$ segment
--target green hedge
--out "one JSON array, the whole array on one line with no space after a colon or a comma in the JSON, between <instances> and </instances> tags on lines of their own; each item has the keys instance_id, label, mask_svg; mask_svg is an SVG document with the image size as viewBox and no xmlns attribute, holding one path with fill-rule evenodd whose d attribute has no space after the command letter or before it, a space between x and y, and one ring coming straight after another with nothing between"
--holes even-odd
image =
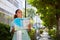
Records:
<instances>
[{"instance_id":1,"label":"green hedge","mask_svg":"<svg viewBox=\"0 0 60 40\"><path fill-rule=\"evenodd\" d=\"M9 33L10 28L9 25L8 25L1 23L0 24L0 40L12 40L12 36L10 32Z\"/></svg>"},{"instance_id":2,"label":"green hedge","mask_svg":"<svg viewBox=\"0 0 60 40\"><path fill-rule=\"evenodd\" d=\"M51 28L48 32L52 39L55 40L56 40L56 30L52 29Z\"/></svg>"}]
</instances>

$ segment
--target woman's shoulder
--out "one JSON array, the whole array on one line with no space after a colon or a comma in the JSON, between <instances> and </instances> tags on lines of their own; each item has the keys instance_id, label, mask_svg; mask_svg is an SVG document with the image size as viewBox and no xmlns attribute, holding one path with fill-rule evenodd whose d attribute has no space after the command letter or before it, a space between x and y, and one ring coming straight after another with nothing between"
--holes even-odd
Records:
<instances>
[{"instance_id":1,"label":"woman's shoulder","mask_svg":"<svg viewBox=\"0 0 60 40\"><path fill-rule=\"evenodd\" d=\"M25 20L29 20L29 18L15 18L13 21L15 22L21 20L19 21Z\"/></svg>"}]
</instances>

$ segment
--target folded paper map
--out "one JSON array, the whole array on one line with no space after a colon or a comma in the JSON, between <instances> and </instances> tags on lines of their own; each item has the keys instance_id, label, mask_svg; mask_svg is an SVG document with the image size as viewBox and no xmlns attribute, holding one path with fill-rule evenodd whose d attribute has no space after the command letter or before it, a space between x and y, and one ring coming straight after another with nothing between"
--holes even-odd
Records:
<instances>
[{"instance_id":1,"label":"folded paper map","mask_svg":"<svg viewBox=\"0 0 60 40\"><path fill-rule=\"evenodd\" d=\"M15 30L26 29L28 29L29 20L26 18L17 18L13 20L14 24L14 26Z\"/></svg>"}]
</instances>

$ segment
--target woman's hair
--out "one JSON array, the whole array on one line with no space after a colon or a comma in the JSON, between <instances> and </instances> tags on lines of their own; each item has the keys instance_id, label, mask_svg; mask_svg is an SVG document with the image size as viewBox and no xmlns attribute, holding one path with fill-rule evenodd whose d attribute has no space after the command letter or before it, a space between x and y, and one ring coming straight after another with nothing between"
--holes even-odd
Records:
<instances>
[{"instance_id":1,"label":"woman's hair","mask_svg":"<svg viewBox=\"0 0 60 40\"><path fill-rule=\"evenodd\" d=\"M20 9L17 9L15 12L14 18L17 18L17 15L16 15L19 10L22 12Z\"/></svg>"}]
</instances>

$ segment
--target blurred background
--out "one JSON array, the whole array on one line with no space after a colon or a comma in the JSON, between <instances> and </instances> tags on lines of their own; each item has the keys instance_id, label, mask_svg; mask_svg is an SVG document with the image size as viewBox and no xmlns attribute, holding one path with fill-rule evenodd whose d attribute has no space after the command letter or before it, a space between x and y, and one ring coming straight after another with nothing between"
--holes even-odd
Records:
<instances>
[{"instance_id":1,"label":"blurred background","mask_svg":"<svg viewBox=\"0 0 60 40\"><path fill-rule=\"evenodd\" d=\"M12 36L13 36L13 34L11 34L9 31L10 30L10 26L9 26L12 20L15 19L13 18L14 17L15 11L16 9L21 9L23 13L23 17L30 18L31 20L32 29L30 31L28 31L28 33L31 39L31 40L60 40L60 0L0 0L0 40L12 40ZM38 34L37 35L39 34L39 36L36 36L36 26L35 26L36 24L35 24L35 21L38 21L39 22L39 25L37 25L37 26L40 26L38 27L39 32L37 32ZM35 38L40 37L38 39L35 39ZM36 17L36 14L38 14L38 16ZM37 18L37 19L36 18ZM35 24L35 25L34 24ZM35 28L34 28L35 27ZM46 35L47 35L47 36Z\"/></svg>"}]
</instances>

